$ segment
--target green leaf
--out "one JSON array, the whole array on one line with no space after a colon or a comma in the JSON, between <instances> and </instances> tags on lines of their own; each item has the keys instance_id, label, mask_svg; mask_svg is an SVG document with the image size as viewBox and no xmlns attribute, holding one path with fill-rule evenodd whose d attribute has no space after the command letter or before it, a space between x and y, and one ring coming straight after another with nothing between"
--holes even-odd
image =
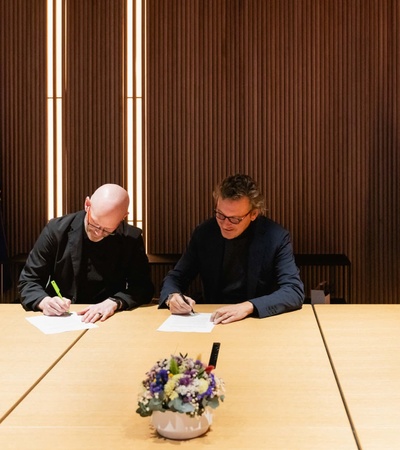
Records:
<instances>
[{"instance_id":1,"label":"green leaf","mask_svg":"<svg viewBox=\"0 0 400 450\"><path fill-rule=\"evenodd\" d=\"M152 413L151 409L150 411L149 411L142 406L144 405L139 405L139 408L135 411L142 417L147 417L151 415Z\"/></svg>"},{"instance_id":2,"label":"green leaf","mask_svg":"<svg viewBox=\"0 0 400 450\"><path fill-rule=\"evenodd\" d=\"M149 400L148 406L149 408L154 411L163 411L162 400L158 398L153 398Z\"/></svg>"},{"instance_id":3,"label":"green leaf","mask_svg":"<svg viewBox=\"0 0 400 450\"><path fill-rule=\"evenodd\" d=\"M193 405L189 403L183 403L181 399L179 398L175 398L175 399L171 401L168 403L168 407L172 410L178 411L184 413L189 413L194 411L195 409Z\"/></svg>"},{"instance_id":4,"label":"green leaf","mask_svg":"<svg viewBox=\"0 0 400 450\"><path fill-rule=\"evenodd\" d=\"M216 397L214 397L208 401L207 402L207 406L209 406L214 409L218 407L219 405L219 399Z\"/></svg>"},{"instance_id":5,"label":"green leaf","mask_svg":"<svg viewBox=\"0 0 400 450\"><path fill-rule=\"evenodd\" d=\"M178 364L175 358L171 358L170 365L170 372L174 375L178 374L179 373L179 369Z\"/></svg>"},{"instance_id":6,"label":"green leaf","mask_svg":"<svg viewBox=\"0 0 400 450\"><path fill-rule=\"evenodd\" d=\"M200 370L199 368L198 374L197 372L196 378L202 378L205 372L205 370L206 369L202 368Z\"/></svg>"}]
</instances>

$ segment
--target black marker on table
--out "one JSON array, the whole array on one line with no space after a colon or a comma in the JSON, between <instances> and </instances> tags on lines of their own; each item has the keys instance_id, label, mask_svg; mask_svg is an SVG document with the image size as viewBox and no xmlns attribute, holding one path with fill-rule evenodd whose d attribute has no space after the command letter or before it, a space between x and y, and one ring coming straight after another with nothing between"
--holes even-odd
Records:
<instances>
[{"instance_id":1,"label":"black marker on table","mask_svg":"<svg viewBox=\"0 0 400 450\"><path fill-rule=\"evenodd\" d=\"M212 348L208 365L213 367L216 368L217 362L220 346L221 344L218 342L214 342Z\"/></svg>"}]
</instances>

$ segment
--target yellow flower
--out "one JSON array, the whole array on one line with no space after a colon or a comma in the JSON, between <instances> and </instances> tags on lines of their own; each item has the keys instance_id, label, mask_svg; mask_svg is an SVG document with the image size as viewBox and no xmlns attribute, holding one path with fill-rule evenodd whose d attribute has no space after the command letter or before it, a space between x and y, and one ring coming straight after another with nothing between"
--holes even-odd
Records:
<instances>
[{"instance_id":1,"label":"yellow flower","mask_svg":"<svg viewBox=\"0 0 400 450\"><path fill-rule=\"evenodd\" d=\"M203 379L200 379L199 381L199 385L198 390L199 394L201 394L207 391L208 387L208 383L207 380Z\"/></svg>"},{"instance_id":2,"label":"yellow flower","mask_svg":"<svg viewBox=\"0 0 400 450\"><path fill-rule=\"evenodd\" d=\"M166 396L172 399L176 397L177 397L177 395L174 391L175 388L178 381L183 375L182 374L178 374L176 375L175 375L171 378L168 381L165 385L164 388L164 392Z\"/></svg>"},{"instance_id":3,"label":"yellow flower","mask_svg":"<svg viewBox=\"0 0 400 450\"><path fill-rule=\"evenodd\" d=\"M178 397L178 395L176 391L173 391L169 397L171 401L172 400L173 400Z\"/></svg>"}]
</instances>

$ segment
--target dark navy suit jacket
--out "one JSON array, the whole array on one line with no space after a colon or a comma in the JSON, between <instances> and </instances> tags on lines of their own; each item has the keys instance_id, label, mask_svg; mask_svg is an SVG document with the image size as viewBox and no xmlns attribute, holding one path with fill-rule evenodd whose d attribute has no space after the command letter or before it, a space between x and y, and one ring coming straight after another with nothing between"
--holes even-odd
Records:
<instances>
[{"instance_id":1,"label":"dark navy suit jacket","mask_svg":"<svg viewBox=\"0 0 400 450\"><path fill-rule=\"evenodd\" d=\"M248 251L247 297L243 301L249 300L254 304L255 314L261 318L294 310L301 308L304 300L304 287L299 275L299 270L296 266L289 232L277 223L260 215L252 224L253 230L252 237ZM219 286L224 249L224 241L215 218L206 221L198 226L193 233L187 249L174 268L165 277L161 291L159 307L163 307L169 293L180 292L184 293L193 279L199 274L202 282L203 290L203 299L198 303L224 303L220 296Z\"/></svg>"},{"instance_id":2,"label":"dark navy suit jacket","mask_svg":"<svg viewBox=\"0 0 400 450\"><path fill-rule=\"evenodd\" d=\"M80 269L85 211L82 211L51 220L43 230L29 255L24 268L21 273L18 286L22 298L21 303L26 310L36 310L38 304L46 296L56 295L49 281L54 279L57 283L63 296L75 302L77 296L77 282ZM106 237L107 265L107 272L102 289L94 299L85 299L79 303L98 303L109 297L114 297L122 299L128 310L151 301L154 289L150 276L150 269L148 260L145 250L141 230L122 221L114 235Z\"/></svg>"}]
</instances>

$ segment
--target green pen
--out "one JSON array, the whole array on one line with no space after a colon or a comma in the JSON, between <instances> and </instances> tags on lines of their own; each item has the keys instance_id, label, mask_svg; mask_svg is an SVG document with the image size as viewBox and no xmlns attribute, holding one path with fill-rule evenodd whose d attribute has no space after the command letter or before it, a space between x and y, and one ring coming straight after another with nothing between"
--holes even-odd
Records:
<instances>
[{"instance_id":1,"label":"green pen","mask_svg":"<svg viewBox=\"0 0 400 450\"><path fill-rule=\"evenodd\" d=\"M52 279L51 283L55 291L59 298L63 300L64 301L65 301L56 282L53 280Z\"/></svg>"}]
</instances>

